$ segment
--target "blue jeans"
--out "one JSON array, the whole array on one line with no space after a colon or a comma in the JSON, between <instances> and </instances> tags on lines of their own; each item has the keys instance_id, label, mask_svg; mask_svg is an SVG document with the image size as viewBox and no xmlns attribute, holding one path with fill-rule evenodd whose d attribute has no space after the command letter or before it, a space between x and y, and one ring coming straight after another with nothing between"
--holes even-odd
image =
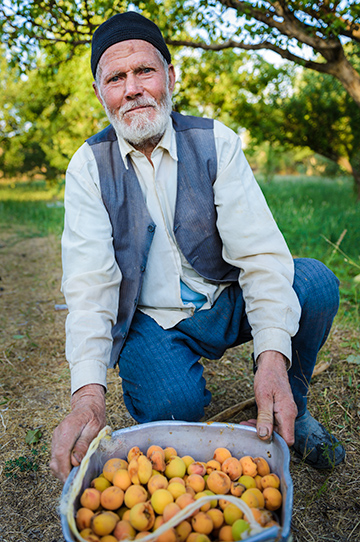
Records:
<instances>
[{"instance_id":1,"label":"blue jeans","mask_svg":"<svg viewBox=\"0 0 360 542\"><path fill-rule=\"evenodd\" d=\"M251 331L245 312L245 306L241 290L237 283L224 290L211 309L197 312L171 329L164 330L150 317L136 310L129 334L119 359L119 366L125 404L132 417L140 423L170 419L189 421L198 421L204 416L204 407L210 403L211 393L207 390L200 358L219 359L227 349L252 340ZM302 308L299 330L292 340L292 366L288 374L299 416L306 411L308 389L318 353L328 335L339 304L338 279L323 263L312 259L295 259L295 269L294 288Z\"/></svg>"}]
</instances>

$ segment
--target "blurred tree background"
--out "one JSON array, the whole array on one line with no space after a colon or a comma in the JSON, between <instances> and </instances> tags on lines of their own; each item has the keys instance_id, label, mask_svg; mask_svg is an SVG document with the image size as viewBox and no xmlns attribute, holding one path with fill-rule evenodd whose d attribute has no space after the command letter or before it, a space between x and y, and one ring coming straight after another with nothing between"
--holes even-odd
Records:
<instances>
[{"instance_id":1,"label":"blurred tree background","mask_svg":"<svg viewBox=\"0 0 360 542\"><path fill-rule=\"evenodd\" d=\"M72 154L86 138L108 124L91 88L92 78L89 63L91 34L100 23L115 13L132 9L151 17L160 27L171 50L177 70L178 81L173 105L179 112L216 117L241 134L251 166L268 181L276 174L307 174L333 176L345 173L352 176L356 194L360 199L360 8L357 0L309 2L302 1L172 0L129 1L125 0L3 0L0 6L1 61L0 128L0 173L3 178L41 178L57 183L62 177Z\"/></svg>"}]
</instances>

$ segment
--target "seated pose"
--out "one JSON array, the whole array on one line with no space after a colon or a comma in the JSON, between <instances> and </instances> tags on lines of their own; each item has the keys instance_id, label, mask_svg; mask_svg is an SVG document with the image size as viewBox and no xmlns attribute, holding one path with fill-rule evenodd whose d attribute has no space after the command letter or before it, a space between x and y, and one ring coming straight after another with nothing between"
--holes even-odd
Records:
<instances>
[{"instance_id":1,"label":"seated pose","mask_svg":"<svg viewBox=\"0 0 360 542\"><path fill-rule=\"evenodd\" d=\"M65 199L65 224L62 242L63 264L63 290L69 310L66 326L66 354L71 368L72 410L54 432L51 466L53 473L64 482L72 467L80 464L90 443L105 424L106 368L119 366L125 404L132 417L140 423L161 420L199 421L211 399L199 358L220 359L228 348L253 340L254 354L254 390L257 409L257 437L267 440L275 429L304 460L315 468L331 468L345 458L344 448L307 410L308 389L318 353L327 338L339 304L338 278L318 260L293 258L277 226L242 151L239 136L218 121L200 117L184 116L172 111L171 98L176 78L169 51L159 29L153 22L133 11L114 15L98 27L93 36L91 66L94 79L93 88L108 117L111 125L88 139L77 151L68 166Z\"/></svg>"}]
</instances>

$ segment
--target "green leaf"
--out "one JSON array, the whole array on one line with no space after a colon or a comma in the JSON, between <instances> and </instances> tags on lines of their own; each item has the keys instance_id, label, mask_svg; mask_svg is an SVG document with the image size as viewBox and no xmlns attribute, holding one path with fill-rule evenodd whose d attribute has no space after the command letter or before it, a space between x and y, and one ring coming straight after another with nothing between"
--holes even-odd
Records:
<instances>
[{"instance_id":1,"label":"green leaf","mask_svg":"<svg viewBox=\"0 0 360 542\"><path fill-rule=\"evenodd\" d=\"M40 439L42 435L41 431L38 429L36 430L29 430L25 438L26 443L30 445L33 444L37 443Z\"/></svg>"},{"instance_id":2,"label":"green leaf","mask_svg":"<svg viewBox=\"0 0 360 542\"><path fill-rule=\"evenodd\" d=\"M25 338L25 335L14 335L13 338L16 339L21 339Z\"/></svg>"},{"instance_id":3,"label":"green leaf","mask_svg":"<svg viewBox=\"0 0 360 542\"><path fill-rule=\"evenodd\" d=\"M360 355L356 355L352 354L348 356L346 360L348 363L352 363L360 365Z\"/></svg>"}]
</instances>

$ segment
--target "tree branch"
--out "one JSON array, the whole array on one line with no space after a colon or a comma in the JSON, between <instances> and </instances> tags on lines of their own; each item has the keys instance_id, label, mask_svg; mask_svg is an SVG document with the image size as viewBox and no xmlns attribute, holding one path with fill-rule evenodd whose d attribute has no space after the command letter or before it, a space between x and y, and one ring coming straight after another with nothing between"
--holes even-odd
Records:
<instances>
[{"instance_id":1,"label":"tree branch","mask_svg":"<svg viewBox=\"0 0 360 542\"><path fill-rule=\"evenodd\" d=\"M189 40L176 40L166 39L166 44L174 46L182 46L206 50L219 51L230 48L238 48L246 50L259 50L264 49L271 50L279 54L282 58L293 62L304 67L325 73L329 73L330 63L322 63L304 59L270 42L266 41L256 44L249 44L233 40L229 40L223 43L211 44L207 44L203 42L197 42Z\"/></svg>"}]
</instances>

